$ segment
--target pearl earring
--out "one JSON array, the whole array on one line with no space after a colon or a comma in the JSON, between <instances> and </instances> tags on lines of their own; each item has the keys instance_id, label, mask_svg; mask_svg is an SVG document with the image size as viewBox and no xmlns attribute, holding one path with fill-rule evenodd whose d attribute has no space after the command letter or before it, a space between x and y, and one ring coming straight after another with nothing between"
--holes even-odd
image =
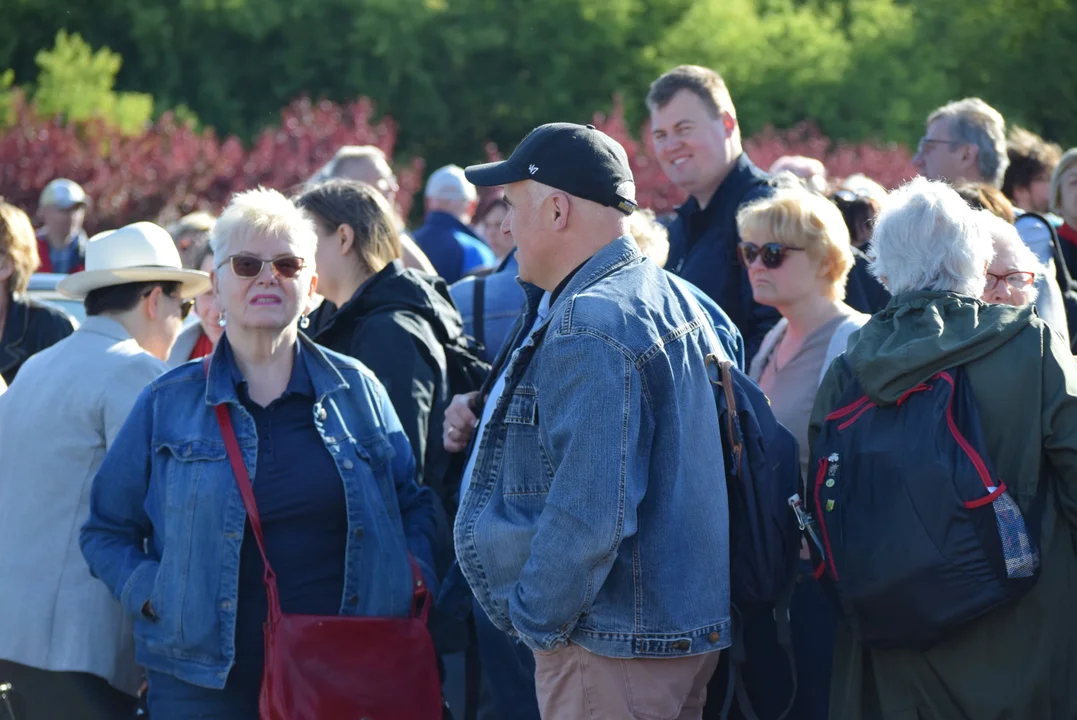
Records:
<instances>
[{"instance_id":1,"label":"pearl earring","mask_svg":"<svg viewBox=\"0 0 1077 720\"><path fill-rule=\"evenodd\" d=\"M219 312L217 323L220 327L224 328L227 324L227 320L223 310Z\"/></svg>"},{"instance_id":2,"label":"pearl earring","mask_svg":"<svg viewBox=\"0 0 1077 720\"><path fill-rule=\"evenodd\" d=\"M302 315L298 322L299 328L303 329L307 329L309 327L310 323L309 317L306 315Z\"/></svg>"}]
</instances>

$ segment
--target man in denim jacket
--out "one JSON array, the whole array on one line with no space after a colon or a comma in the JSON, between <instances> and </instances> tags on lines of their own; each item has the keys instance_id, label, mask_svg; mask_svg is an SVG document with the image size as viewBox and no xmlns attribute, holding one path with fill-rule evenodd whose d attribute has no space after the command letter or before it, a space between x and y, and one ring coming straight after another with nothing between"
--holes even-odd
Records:
<instances>
[{"instance_id":1,"label":"man in denim jacket","mask_svg":"<svg viewBox=\"0 0 1077 720\"><path fill-rule=\"evenodd\" d=\"M623 147L593 127L559 123L534 129L507 161L467 169L469 180L479 185L504 185L528 307L496 364L479 422L464 409L472 398L458 397L446 419L445 441L451 449L461 450L475 434L463 480L455 533L458 562L478 602L494 625L525 643L535 652L538 704L544 718L647 717L700 718L708 681L722 649L730 644L727 504L719 428L703 357L714 348L697 305L654 264L646 261L626 233L628 216L635 208L633 179Z\"/></svg>"}]
</instances>

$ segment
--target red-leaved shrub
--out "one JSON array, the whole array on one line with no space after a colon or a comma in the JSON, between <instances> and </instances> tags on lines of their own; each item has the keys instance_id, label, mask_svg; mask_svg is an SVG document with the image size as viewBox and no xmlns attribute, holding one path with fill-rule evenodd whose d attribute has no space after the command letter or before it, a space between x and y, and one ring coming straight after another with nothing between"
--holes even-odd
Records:
<instances>
[{"instance_id":1,"label":"red-leaved shrub","mask_svg":"<svg viewBox=\"0 0 1077 720\"><path fill-rule=\"evenodd\" d=\"M281 112L280 125L264 129L247 150L235 136L220 140L212 130L196 132L166 113L142 134L133 138L97 122L66 126L58 119L43 119L17 94L13 102L14 126L0 136L0 196L34 214L41 189L53 178L66 177L81 183L95 203L86 223L91 232L149 218L165 224L195 209L219 211L233 193L261 185L290 193L306 180L343 145L377 145L391 158L397 133L396 123L386 116L375 122L373 103L364 98L345 106L299 98ZM409 212L414 192L420 187L423 161L419 157L396 169L401 190L397 200L403 215Z\"/></svg>"}]
</instances>

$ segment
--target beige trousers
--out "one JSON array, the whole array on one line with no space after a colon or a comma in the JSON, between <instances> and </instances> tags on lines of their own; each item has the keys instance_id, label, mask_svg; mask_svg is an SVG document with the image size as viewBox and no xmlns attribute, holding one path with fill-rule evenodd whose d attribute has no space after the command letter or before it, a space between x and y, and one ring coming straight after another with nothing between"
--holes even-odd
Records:
<instances>
[{"instance_id":1,"label":"beige trousers","mask_svg":"<svg viewBox=\"0 0 1077 720\"><path fill-rule=\"evenodd\" d=\"M603 657L593 654L573 643L554 651L536 651L536 692L542 720L700 720L706 697L706 687L718 663L719 653L663 659L642 658L624 659Z\"/></svg>"}]
</instances>

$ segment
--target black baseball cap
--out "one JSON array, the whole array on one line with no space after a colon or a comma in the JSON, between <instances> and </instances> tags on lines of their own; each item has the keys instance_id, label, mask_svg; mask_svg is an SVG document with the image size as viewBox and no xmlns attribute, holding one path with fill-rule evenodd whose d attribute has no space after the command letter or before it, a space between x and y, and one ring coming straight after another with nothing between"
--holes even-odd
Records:
<instances>
[{"instance_id":1,"label":"black baseball cap","mask_svg":"<svg viewBox=\"0 0 1077 720\"><path fill-rule=\"evenodd\" d=\"M465 177L476 186L499 186L532 179L575 196L617 209L629 216L637 207L634 180L624 148L615 140L592 125L581 125L570 123L550 123L535 128L520 143L507 160L467 167Z\"/></svg>"}]
</instances>

